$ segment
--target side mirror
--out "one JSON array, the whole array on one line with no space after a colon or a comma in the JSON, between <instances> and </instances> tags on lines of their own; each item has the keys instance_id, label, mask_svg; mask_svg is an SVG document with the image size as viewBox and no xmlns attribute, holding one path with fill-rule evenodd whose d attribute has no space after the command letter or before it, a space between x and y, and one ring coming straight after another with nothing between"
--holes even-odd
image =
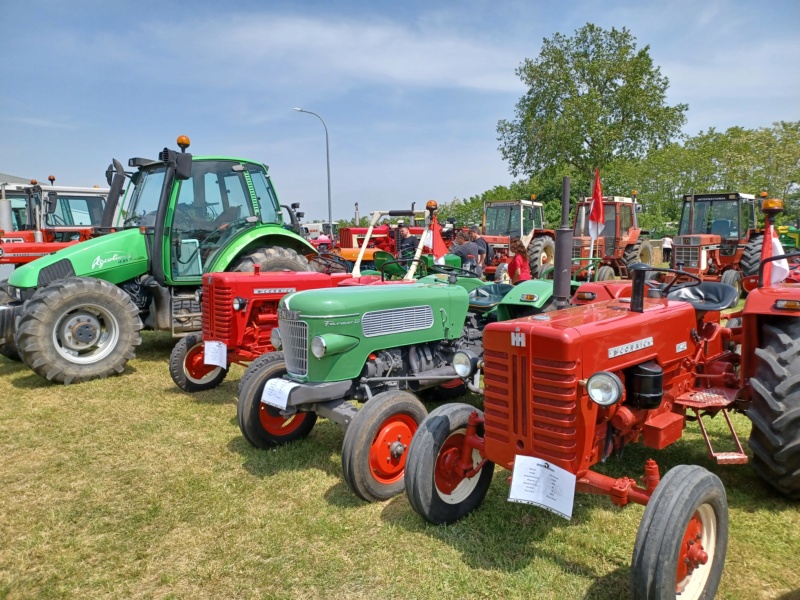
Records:
<instances>
[{"instance_id":1,"label":"side mirror","mask_svg":"<svg viewBox=\"0 0 800 600\"><path fill-rule=\"evenodd\" d=\"M643 207L641 204L637 203L633 206L635 206L635 211L636 213L640 213L643 212Z\"/></svg>"},{"instance_id":2,"label":"side mirror","mask_svg":"<svg viewBox=\"0 0 800 600\"><path fill-rule=\"evenodd\" d=\"M189 153L176 153L176 172L175 176L177 180L187 180L191 177L192 165L192 155Z\"/></svg>"},{"instance_id":3,"label":"side mirror","mask_svg":"<svg viewBox=\"0 0 800 600\"><path fill-rule=\"evenodd\" d=\"M296 210L300 208L300 203L298 202L296 202L291 204L291 208L294 210Z\"/></svg>"},{"instance_id":4,"label":"side mirror","mask_svg":"<svg viewBox=\"0 0 800 600\"><path fill-rule=\"evenodd\" d=\"M45 210L46 214L54 214L56 210L58 201L58 196L56 192L48 192L47 197L45 203Z\"/></svg>"},{"instance_id":5,"label":"side mirror","mask_svg":"<svg viewBox=\"0 0 800 600\"><path fill-rule=\"evenodd\" d=\"M304 216L304 212L298 212L297 211L296 216L298 219L302 219Z\"/></svg>"},{"instance_id":6,"label":"side mirror","mask_svg":"<svg viewBox=\"0 0 800 600\"><path fill-rule=\"evenodd\" d=\"M105 173L107 182L109 186L111 186L113 181L113 177L115 173L114 165L112 162L107 168Z\"/></svg>"}]
</instances>

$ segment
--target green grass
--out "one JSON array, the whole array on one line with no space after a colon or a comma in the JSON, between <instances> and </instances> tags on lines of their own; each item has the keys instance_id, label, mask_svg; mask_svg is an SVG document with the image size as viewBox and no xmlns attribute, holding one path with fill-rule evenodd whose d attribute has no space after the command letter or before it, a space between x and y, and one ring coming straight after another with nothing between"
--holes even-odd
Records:
<instances>
[{"instance_id":1,"label":"green grass","mask_svg":"<svg viewBox=\"0 0 800 600\"><path fill-rule=\"evenodd\" d=\"M578 495L571 523L536 508L507 502L507 472L498 468L484 506L459 523L444 527L427 526L411 509L404 497L369 505L352 496L342 479L339 455L343 434L335 424L321 420L307 439L277 450L260 451L248 446L237 428L235 408L238 367L219 389L195 395L179 392L168 375L167 359L173 340L162 334L147 334L142 348L123 376L69 387L50 386L22 366L0 359L0 598L572 598L615 599L627 597L630 558L643 507L615 508L607 498ZM800 598L800 509L769 490L747 466L717 466L710 461L694 424L680 441L661 453L630 445L622 458L601 465L604 473L640 477L644 460L653 455L664 470L680 463L700 464L717 473L725 484L730 505L730 543L719 598ZM710 422L714 443L726 450L721 418ZM737 429L745 439L749 430L746 418L737 416Z\"/></svg>"}]
</instances>

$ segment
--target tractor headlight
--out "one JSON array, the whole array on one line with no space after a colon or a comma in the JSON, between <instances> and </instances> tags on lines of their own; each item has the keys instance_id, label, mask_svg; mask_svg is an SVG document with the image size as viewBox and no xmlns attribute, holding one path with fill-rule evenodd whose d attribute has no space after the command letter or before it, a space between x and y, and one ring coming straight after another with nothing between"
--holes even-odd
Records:
<instances>
[{"instance_id":1,"label":"tractor headlight","mask_svg":"<svg viewBox=\"0 0 800 600\"><path fill-rule=\"evenodd\" d=\"M591 376L586 383L586 389L588 394L592 401L604 407L613 405L621 399L623 392L623 386L619 377L612 372L601 371Z\"/></svg>"},{"instance_id":2,"label":"tractor headlight","mask_svg":"<svg viewBox=\"0 0 800 600\"><path fill-rule=\"evenodd\" d=\"M200 302L201 304L202 296L202 289L198 289L195 291L194 298L195 302L199 304Z\"/></svg>"},{"instance_id":3,"label":"tractor headlight","mask_svg":"<svg viewBox=\"0 0 800 600\"><path fill-rule=\"evenodd\" d=\"M454 369L459 377L466 378L472 375L477 369L479 365L479 359L476 355L469 351L461 350L454 354L452 364Z\"/></svg>"},{"instance_id":4,"label":"tractor headlight","mask_svg":"<svg viewBox=\"0 0 800 600\"><path fill-rule=\"evenodd\" d=\"M319 359L326 355L327 347L325 340L320 336L315 336L311 342L311 351L314 356Z\"/></svg>"},{"instance_id":5,"label":"tractor headlight","mask_svg":"<svg viewBox=\"0 0 800 600\"><path fill-rule=\"evenodd\" d=\"M270 336L270 341L275 350L281 350L282 346L282 339L279 327L276 327L272 329Z\"/></svg>"},{"instance_id":6,"label":"tractor headlight","mask_svg":"<svg viewBox=\"0 0 800 600\"><path fill-rule=\"evenodd\" d=\"M247 304L247 299L239 297L235 297L232 302L233 310L240 311L244 310Z\"/></svg>"}]
</instances>

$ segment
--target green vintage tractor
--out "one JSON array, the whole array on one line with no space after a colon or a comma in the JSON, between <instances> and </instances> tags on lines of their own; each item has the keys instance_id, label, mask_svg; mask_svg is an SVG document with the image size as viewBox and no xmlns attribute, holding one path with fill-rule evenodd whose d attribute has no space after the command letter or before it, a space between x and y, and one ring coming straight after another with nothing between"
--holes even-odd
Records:
<instances>
[{"instance_id":1,"label":"green vintage tractor","mask_svg":"<svg viewBox=\"0 0 800 600\"><path fill-rule=\"evenodd\" d=\"M9 304L0 311L0 337L8 344L12 339L23 361L38 374L53 382L65 383L86 381L121 373L141 342L140 329L166 330L178 337L201 329L200 305L196 297L204 271L309 271L306 255L316 250L292 229L296 221L290 209L291 223L284 223L282 210L265 165L249 160L216 156L198 157L185 152L190 140L184 135L177 139L182 152L164 149L155 160L135 158L128 162L137 171L127 174L116 160L107 173L111 187L110 197L121 194L126 178L130 180L118 231L65 249L14 270L8 284Z\"/></svg>"},{"instance_id":2,"label":"green vintage tractor","mask_svg":"<svg viewBox=\"0 0 800 600\"><path fill-rule=\"evenodd\" d=\"M427 413L419 397L441 400L462 395L467 387L479 390L483 327L489 322L540 313L553 308L553 283L534 279L516 286L484 282L460 268L432 265L433 274L419 280L297 292L283 297L278 307L278 327L271 330L272 345L278 350L263 355L250 364L240 382L237 409L239 426L245 438L256 447L269 448L303 438L310 433L319 415L335 422L345 430L341 462L346 483L361 498L371 501L387 499L403 490L405 451L417 426ZM360 410L354 402L366 402Z\"/></svg>"}]
</instances>

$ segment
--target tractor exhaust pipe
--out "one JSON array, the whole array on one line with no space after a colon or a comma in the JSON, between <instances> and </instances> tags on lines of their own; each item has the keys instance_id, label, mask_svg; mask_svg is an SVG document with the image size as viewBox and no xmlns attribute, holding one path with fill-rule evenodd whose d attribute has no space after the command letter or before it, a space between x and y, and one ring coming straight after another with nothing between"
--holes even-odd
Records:
<instances>
[{"instance_id":1,"label":"tractor exhaust pipe","mask_svg":"<svg viewBox=\"0 0 800 600\"><path fill-rule=\"evenodd\" d=\"M564 176L562 184L562 217L561 226L556 230L555 235L554 280L554 293L557 309L565 308L569 304L570 296L571 263L573 236L573 231L569 224L570 200L570 178Z\"/></svg>"}]
</instances>

